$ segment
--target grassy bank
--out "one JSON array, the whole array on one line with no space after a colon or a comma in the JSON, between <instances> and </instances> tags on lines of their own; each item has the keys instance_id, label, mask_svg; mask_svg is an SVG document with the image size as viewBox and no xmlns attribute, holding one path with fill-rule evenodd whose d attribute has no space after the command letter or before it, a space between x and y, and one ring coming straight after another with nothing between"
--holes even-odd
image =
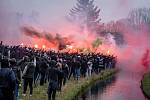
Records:
<instances>
[{"instance_id":1,"label":"grassy bank","mask_svg":"<svg viewBox=\"0 0 150 100\"><path fill-rule=\"evenodd\" d=\"M73 80L68 82L66 86L63 88L62 92L57 94L57 100L71 100L75 98L76 96L90 85L92 85L95 81L100 80L102 80L108 77L109 76L110 76L115 73L115 70L105 70L100 73L101 74L95 75L90 76L92 77L86 78L81 78L81 80L77 81L73 81Z\"/></svg>"},{"instance_id":2,"label":"grassy bank","mask_svg":"<svg viewBox=\"0 0 150 100\"><path fill-rule=\"evenodd\" d=\"M150 72L149 72L145 74L144 75L143 80L142 81L142 85L141 83L143 91L145 95L149 98L150 98Z\"/></svg>"},{"instance_id":3,"label":"grassy bank","mask_svg":"<svg viewBox=\"0 0 150 100\"><path fill-rule=\"evenodd\" d=\"M78 81L76 81L72 79L67 82L65 86L64 85L61 92L57 92L56 99L57 100L71 100L75 98L77 96L85 89L89 86L93 84L95 81L99 80L103 80L112 75L116 72L114 69L110 69L112 70L105 70L101 72L101 73L97 75L95 74L90 77L86 78L82 78ZM23 98L21 95L19 100L23 100L21 99L26 100L48 100L47 95L47 84L43 86L39 86L36 88L34 88L33 96L32 97L26 96ZM20 92L21 94L22 92L22 88Z\"/></svg>"}]
</instances>

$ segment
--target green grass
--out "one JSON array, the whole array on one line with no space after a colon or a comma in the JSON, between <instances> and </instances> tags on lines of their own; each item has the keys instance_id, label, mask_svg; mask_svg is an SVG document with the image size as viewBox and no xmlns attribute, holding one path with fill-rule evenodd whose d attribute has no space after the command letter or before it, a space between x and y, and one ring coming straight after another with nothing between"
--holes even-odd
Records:
<instances>
[{"instance_id":1,"label":"green grass","mask_svg":"<svg viewBox=\"0 0 150 100\"><path fill-rule=\"evenodd\" d=\"M56 99L57 100L71 100L75 98L77 96L84 90L89 86L93 84L95 81L99 80L103 80L109 76L110 76L116 72L114 69L110 69L112 70L105 70L103 71L99 74L98 75L94 74L90 77L82 78L81 77L79 81L73 80L75 79L71 79L68 81L67 82L65 86L64 85L61 92L57 92ZM33 91L33 95L32 97L28 97L30 96L28 95L23 98L21 94L19 98L19 100L48 100L47 95L47 84L43 86L38 86L36 89L35 87ZM20 89L20 94L22 93L22 89Z\"/></svg>"},{"instance_id":2,"label":"green grass","mask_svg":"<svg viewBox=\"0 0 150 100\"><path fill-rule=\"evenodd\" d=\"M150 97L150 72L149 72L145 74L144 75L144 79L143 77L142 84L143 90L146 95Z\"/></svg>"}]
</instances>

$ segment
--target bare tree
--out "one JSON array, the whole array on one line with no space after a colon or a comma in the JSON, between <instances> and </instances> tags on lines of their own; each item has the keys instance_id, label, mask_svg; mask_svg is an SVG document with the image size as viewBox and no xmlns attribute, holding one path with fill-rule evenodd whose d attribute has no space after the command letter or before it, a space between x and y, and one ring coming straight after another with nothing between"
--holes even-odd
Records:
<instances>
[{"instance_id":1,"label":"bare tree","mask_svg":"<svg viewBox=\"0 0 150 100\"><path fill-rule=\"evenodd\" d=\"M128 17L129 21L133 27L134 26L136 28L142 28L143 25L150 25L150 8L137 8L135 9L130 12Z\"/></svg>"},{"instance_id":2,"label":"bare tree","mask_svg":"<svg viewBox=\"0 0 150 100\"><path fill-rule=\"evenodd\" d=\"M110 22L106 24L105 24L104 28L105 26L104 31L107 32L122 32L123 28L124 28L124 24L122 22L118 21L114 22L116 21L112 21Z\"/></svg>"}]
</instances>

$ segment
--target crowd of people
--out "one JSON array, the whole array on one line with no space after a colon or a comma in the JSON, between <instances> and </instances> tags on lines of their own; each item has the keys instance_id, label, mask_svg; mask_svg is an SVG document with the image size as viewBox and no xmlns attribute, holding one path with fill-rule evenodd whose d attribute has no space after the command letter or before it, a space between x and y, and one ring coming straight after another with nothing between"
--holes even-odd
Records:
<instances>
[{"instance_id":1,"label":"crowd of people","mask_svg":"<svg viewBox=\"0 0 150 100\"><path fill-rule=\"evenodd\" d=\"M47 82L48 82L48 89L47 87L48 92L47 92L49 100L55 100L55 96L57 91L61 91L62 88L70 78L74 78L73 79L78 81L82 77L88 77L92 75L94 72L94 74L98 74L101 70L114 68L116 63L116 59L117 58L112 55L106 55L99 53L84 53L74 52L76 53L62 52L49 51L39 50L34 48L18 46L9 46L1 44L0 45L0 100L18 100L19 89L19 85L22 84L23 88L23 92L21 95L26 97L26 93L28 85L29 85L30 92L30 96L32 96L33 92L33 86L38 87L39 85L42 86Z\"/></svg>"}]
</instances>

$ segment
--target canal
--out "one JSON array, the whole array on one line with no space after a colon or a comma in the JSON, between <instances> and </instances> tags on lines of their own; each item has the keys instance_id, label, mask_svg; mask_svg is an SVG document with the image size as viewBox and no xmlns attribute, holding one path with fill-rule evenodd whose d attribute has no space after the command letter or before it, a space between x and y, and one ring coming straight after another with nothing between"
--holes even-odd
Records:
<instances>
[{"instance_id":1,"label":"canal","mask_svg":"<svg viewBox=\"0 0 150 100\"><path fill-rule=\"evenodd\" d=\"M131 71L122 70L114 76L110 77L104 81L100 82L98 82L93 85L87 89L76 98L78 100L146 100L146 99L143 94L140 87L140 81L142 77L142 73L141 72Z\"/></svg>"}]
</instances>

